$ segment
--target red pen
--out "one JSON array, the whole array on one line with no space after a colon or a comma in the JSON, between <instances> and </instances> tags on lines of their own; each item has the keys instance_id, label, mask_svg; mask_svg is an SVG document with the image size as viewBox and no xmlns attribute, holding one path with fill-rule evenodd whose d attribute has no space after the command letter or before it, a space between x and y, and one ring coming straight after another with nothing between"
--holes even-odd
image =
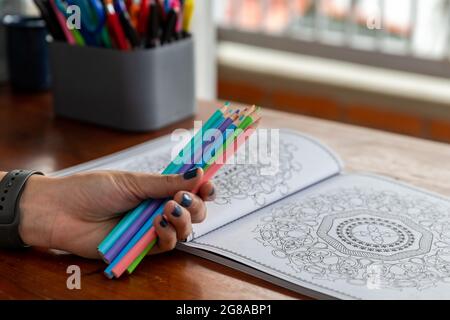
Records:
<instances>
[{"instance_id":1,"label":"red pen","mask_svg":"<svg viewBox=\"0 0 450 320\"><path fill-rule=\"evenodd\" d=\"M114 8L113 0L105 0L105 4L107 17L107 23L110 30L111 35L113 38L117 46L121 50L130 50L130 45L127 40L123 29L121 25L120 20Z\"/></svg>"},{"instance_id":2,"label":"red pen","mask_svg":"<svg viewBox=\"0 0 450 320\"><path fill-rule=\"evenodd\" d=\"M140 36L143 38L145 37L147 30L148 22L150 11L150 0L141 0L139 17L138 19L137 30Z\"/></svg>"},{"instance_id":3,"label":"red pen","mask_svg":"<svg viewBox=\"0 0 450 320\"><path fill-rule=\"evenodd\" d=\"M132 4L132 2L135 0L126 0L125 5L126 3L127 10L130 10L130 8Z\"/></svg>"}]
</instances>

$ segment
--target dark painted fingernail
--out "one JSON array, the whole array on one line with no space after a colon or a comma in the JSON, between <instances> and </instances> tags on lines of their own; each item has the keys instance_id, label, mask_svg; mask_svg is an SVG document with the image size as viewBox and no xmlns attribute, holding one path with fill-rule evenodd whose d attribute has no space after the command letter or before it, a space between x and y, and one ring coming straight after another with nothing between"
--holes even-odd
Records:
<instances>
[{"instance_id":1,"label":"dark painted fingernail","mask_svg":"<svg viewBox=\"0 0 450 320\"><path fill-rule=\"evenodd\" d=\"M215 188L213 186L212 189L210 193L209 192L209 197L210 197L214 196L215 192Z\"/></svg>"},{"instance_id":2,"label":"dark painted fingernail","mask_svg":"<svg viewBox=\"0 0 450 320\"><path fill-rule=\"evenodd\" d=\"M187 193L184 193L182 197L181 202L180 204L184 207L187 208L191 205L193 200L192 199Z\"/></svg>"},{"instance_id":3,"label":"dark painted fingernail","mask_svg":"<svg viewBox=\"0 0 450 320\"><path fill-rule=\"evenodd\" d=\"M165 228L166 226L167 228L168 223L166 219L164 218L162 218L162 220L160 222L161 227Z\"/></svg>"},{"instance_id":4,"label":"dark painted fingernail","mask_svg":"<svg viewBox=\"0 0 450 320\"><path fill-rule=\"evenodd\" d=\"M194 168L184 173L183 177L185 180L189 180L195 178L197 176L198 172L198 168Z\"/></svg>"},{"instance_id":5,"label":"dark painted fingernail","mask_svg":"<svg viewBox=\"0 0 450 320\"><path fill-rule=\"evenodd\" d=\"M172 215L176 217L180 217L182 213L182 211L181 207L180 207L177 205L176 205L173 210L172 213Z\"/></svg>"}]
</instances>

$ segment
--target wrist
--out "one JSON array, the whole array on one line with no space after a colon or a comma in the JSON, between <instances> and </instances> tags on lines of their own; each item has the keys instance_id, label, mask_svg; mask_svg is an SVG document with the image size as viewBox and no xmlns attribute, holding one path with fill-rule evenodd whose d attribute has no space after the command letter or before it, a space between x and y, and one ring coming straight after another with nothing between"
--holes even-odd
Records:
<instances>
[{"instance_id":1,"label":"wrist","mask_svg":"<svg viewBox=\"0 0 450 320\"><path fill-rule=\"evenodd\" d=\"M52 202L48 195L48 185L52 179L44 176L34 175L28 179L21 196L18 205L18 214L20 215L19 226L19 235L24 243L31 246L36 246L49 248L51 245L52 230L54 213L49 205Z\"/></svg>"}]
</instances>

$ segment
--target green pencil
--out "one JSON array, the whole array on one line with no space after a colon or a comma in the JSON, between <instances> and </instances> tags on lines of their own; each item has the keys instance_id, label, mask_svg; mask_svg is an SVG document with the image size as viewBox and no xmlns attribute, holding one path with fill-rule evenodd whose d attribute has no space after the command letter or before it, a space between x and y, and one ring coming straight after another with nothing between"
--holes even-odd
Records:
<instances>
[{"instance_id":1,"label":"green pencil","mask_svg":"<svg viewBox=\"0 0 450 320\"><path fill-rule=\"evenodd\" d=\"M183 165L183 159L187 153L192 154L193 152L191 147L192 143L196 144L203 139L202 132L206 131L216 124L219 121L224 118L224 114L227 110L230 104L226 103L221 109L216 110L212 116L206 121L201 130L199 130L187 145L181 150L177 156L165 169L161 174L175 174ZM149 200L146 200L137 207L126 214L117 225L98 246L98 253L103 257L120 237L137 218L149 203Z\"/></svg>"},{"instance_id":2,"label":"green pencil","mask_svg":"<svg viewBox=\"0 0 450 320\"><path fill-rule=\"evenodd\" d=\"M222 154L226 149L230 143L233 143L235 139L237 139L239 135L243 133L245 129L254 123L256 119L252 114L259 111L259 107L252 112L248 112L250 114L245 117L234 131L233 135L230 136L222 145L218 150L214 156L208 162L203 168L205 171L213 163L217 160L218 156ZM146 248L133 262L127 269L128 273L130 274L133 272L143 259L150 251L156 243L152 241Z\"/></svg>"}]
</instances>

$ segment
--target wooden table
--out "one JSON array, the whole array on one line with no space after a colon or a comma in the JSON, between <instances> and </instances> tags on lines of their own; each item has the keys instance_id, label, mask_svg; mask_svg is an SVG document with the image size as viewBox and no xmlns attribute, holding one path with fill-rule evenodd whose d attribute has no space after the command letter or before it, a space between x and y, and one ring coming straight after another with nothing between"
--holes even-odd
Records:
<instances>
[{"instance_id":1,"label":"wooden table","mask_svg":"<svg viewBox=\"0 0 450 320\"><path fill-rule=\"evenodd\" d=\"M70 255L56 256L37 249L31 249L26 252L16 252L0 251L0 298L21 299L188 299L270 299L307 298L253 277L206 260L177 251L147 258L132 277L125 277L115 281L106 280L102 273L104 262L83 259ZM150 133L127 133L54 117L51 110L52 98L50 94L14 95L6 88L0 88L0 170L6 171L16 168L34 169L50 172L91 160L168 133L178 127L191 128L192 118L159 131ZM450 196L450 145L443 144L326 121L264 109L262 127L286 128L296 129L318 138L327 144L343 158L348 171L367 171L385 175ZM70 290L66 289L67 267L72 264L79 265L82 271L82 290ZM206 119L216 106L216 103L200 102L196 119Z\"/></svg>"}]
</instances>

